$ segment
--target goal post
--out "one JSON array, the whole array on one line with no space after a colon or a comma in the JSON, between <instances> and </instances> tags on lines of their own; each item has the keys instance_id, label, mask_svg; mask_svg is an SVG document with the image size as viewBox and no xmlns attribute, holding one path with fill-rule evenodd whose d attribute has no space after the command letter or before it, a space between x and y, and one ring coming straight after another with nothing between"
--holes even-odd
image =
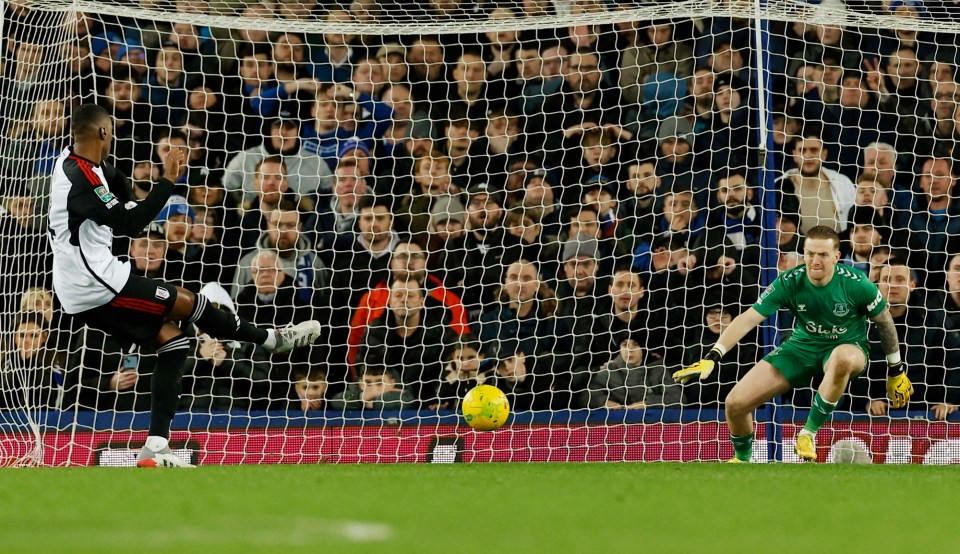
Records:
<instances>
[{"instance_id":1,"label":"goal post","mask_svg":"<svg viewBox=\"0 0 960 554\"><path fill-rule=\"evenodd\" d=\"M69 139L69 115L80 103L97 102L115 118L111 164L129 177L131 202L147 196L170 148L184 148L188 158L168 205L144 232L115 240L114 251L137 274L178 284L261 327L318 318L325 328L318 345L287 357L185 328L192 340L171 445L203 464L443 461L718 461L732 456L723 414L723 398L751 366L791 335L793 316L781 312L743 339L707 381L680 386L670 374L704 356L733 316L750 307L779 273L802 263L803 233L820 223L842 234L842 262L862 270L890 303L916 394L905 412L885 405L883 352L871 333L870 366L851 386L818 439L822 461L847 459L835 449L861 440L874 462L953 463L960 454L953 411L960 398L960 192L955 185L960 18L950 3L739 0L663 2L580 0L450 1L93 1L18 0L2 6L0 286L3 365L0 375L0 465L129 465L145 437L156 353L84 327L65 313L53 292L46 217L50 174ZM756 461L788 461L814 392L815 380L757 410ZM509 425L491 433L472 432L457 414L460 398L478 383L505 390L514 410Z\"/></svg>"}]
</instances>

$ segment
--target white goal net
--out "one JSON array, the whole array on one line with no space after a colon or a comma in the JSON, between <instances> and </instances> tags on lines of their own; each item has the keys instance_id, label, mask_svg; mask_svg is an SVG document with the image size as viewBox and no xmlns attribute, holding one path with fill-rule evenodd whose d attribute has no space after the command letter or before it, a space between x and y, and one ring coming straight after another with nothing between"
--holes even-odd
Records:
<instances>
[{"instance_id":1,"label":"white goal net","mask_svg":"<svg viewBox=\"0 0 960 554\"><path fill-rule=\"evenodd\" d=\"M201 464L264 463L515 461L716 461L733 455L723 415L723 398L751 367L792 333L792 317L781 311L742 340L706 381L679 385L670 374L705 355L732 318L752 305L777 274L801 264L805 232L817 224L832 227L842 236L842 262L867 273L891 307L915 393L906 410L892 410L886 400L884 355L871 329L868 370L853 382L817 438L821 461L951 463L960 460L960 427L950 421L960 399L960 112L960 9L953 1L744 1L467 0L87 1L4 1L0 36L0 317L0 465L128 465L145 438L156 353L85 327L63 312L52 289L46 214L53 163L70 142L69 115L79 104L98 103L116 120L111 164L128 177L136 199L148 195L169 149L184 148L188 160L177 181L177 193L142 234L117 239L113 253L131 263L134 273L180 285L263 327L318 318L325 332L316 346L288 355L215 339L186 326L192 342L170 444ZM755 461L796 461L792 447L820 379L814 377L756 411ZM493 384L506 393L513 409L509 424L494 432L472 432L458 414L460 399L476 384Z\"/></svg>"}]
</instances>

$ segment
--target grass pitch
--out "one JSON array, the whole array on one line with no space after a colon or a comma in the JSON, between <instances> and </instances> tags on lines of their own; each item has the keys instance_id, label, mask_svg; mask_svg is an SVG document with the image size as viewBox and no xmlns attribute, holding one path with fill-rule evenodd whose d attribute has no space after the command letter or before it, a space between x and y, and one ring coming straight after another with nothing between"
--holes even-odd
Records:
<instances>
[{"instance_id":1,"label":"grass pitch","mask_svg":"<svg viewBox=\"0 0 960 554\"><path fill-rule=\"evenodd\" d=\"M118 551L215 552L572 552L887 552L958 551L960 534L955 507L960 490L960 473L953 467L898 466L665 464L487 464L445 465L352 465L203 467L196 470L148 470L95 468L2 470L0 479L0 552L109 552Z\"/></svg>"}]
</instances>

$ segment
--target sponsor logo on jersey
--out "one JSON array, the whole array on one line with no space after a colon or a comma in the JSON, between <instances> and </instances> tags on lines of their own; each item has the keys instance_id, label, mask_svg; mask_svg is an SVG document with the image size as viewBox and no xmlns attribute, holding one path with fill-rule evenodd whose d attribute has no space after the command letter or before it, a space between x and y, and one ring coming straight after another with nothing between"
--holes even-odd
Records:
<instances>
[{"instance_id":1,"label":"sponsor logo on jersey","mask_svg":"<svg viewBox=\"0 0 960 554\"><path fill-rule=\"evenodd\" d=\"M878 289L875 299L867 306L868 311L872 311L880 304L883 299L881 294Z\"/></svg>"},{"instance_id":2,"label":"sponsor logo on jersey","mask_svg":"<svg viewBox=\"0 0 960 554\"><path fill-rule=\"evenodd\" d=\"M827 327L811 322L807 322L805 325L806 330L811 333L817 334L829 339L834 339L839 338L839 336L847 332L848 328L846 327L839 327L835 326Z\"/></svg>"},{"instance_id":3,"label":"sponsor logo on jersey","mask_svg":"<svg viewBox=\"0 0 960 554\"><path fill-rule=\"evenodd\" d=\"M847 316L850 312L849 306L845 303L836 303L832 313L838 317L843 317Z\"/></svg>"},{"instance_id":4,"label":"sponsor logo on jersey","mask_svg":"<svg viewBox=\"0 0 960 554\"><path fill-rule=\"evenodd\" d=\"M157 287L155 295L158 299L165 300L169 298L170 297L170 293L166 289L161 287Z\"/></svg>"}]
</instances>

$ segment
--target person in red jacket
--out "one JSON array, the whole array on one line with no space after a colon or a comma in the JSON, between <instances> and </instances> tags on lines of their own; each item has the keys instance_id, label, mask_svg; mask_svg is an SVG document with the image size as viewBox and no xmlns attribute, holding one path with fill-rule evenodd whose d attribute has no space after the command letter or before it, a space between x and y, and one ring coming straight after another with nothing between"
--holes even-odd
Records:
<instances>
[{"instance_id":1,"label":"person in red jacket","mask_svg":"<svg viewBox=\"0 0 960 554\"><path fill-rule=\"evenodd\" d=\"M459 336L469 333L470 329L465 310L459 297L444 287L440 279L426 272L426 254L420 246L414 242L399 242L393 252L390 263L391 280L400 279L411 276L423 285L428 296L443 304L450 311L452 330ZM368 325L381 316L387 305L389 294L388 280L383 280L361 297L359 304L351 319L348 341L348 360L351 376L355 378L355 368L358 349Z\"/></svg>"}]
</instances>

